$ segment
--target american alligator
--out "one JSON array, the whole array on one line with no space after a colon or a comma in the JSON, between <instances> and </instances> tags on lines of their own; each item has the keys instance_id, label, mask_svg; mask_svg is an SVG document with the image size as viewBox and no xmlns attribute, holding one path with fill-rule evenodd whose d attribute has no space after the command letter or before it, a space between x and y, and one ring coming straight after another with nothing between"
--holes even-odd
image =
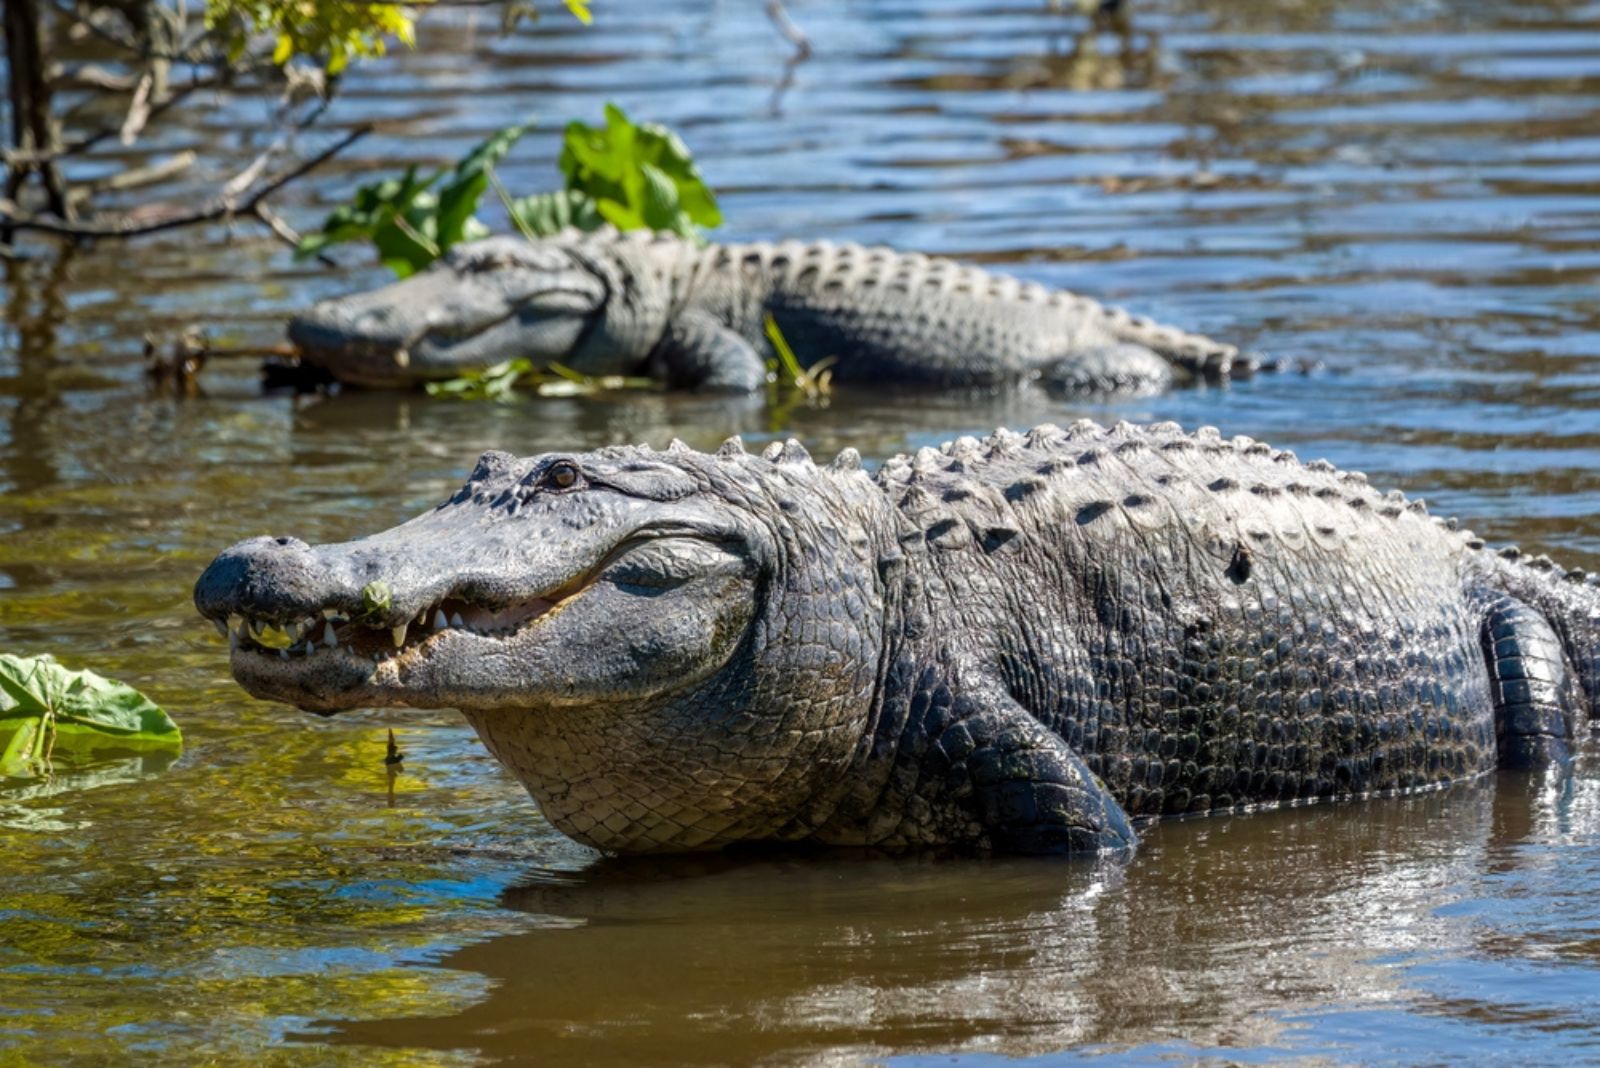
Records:
<instances>
[{"instance_id":1,"label":"american alligator","mask_svg":"<svg viewBox=\"0 0 1600 1068\"><path fill-rule=\"evenodd\" d=\"M539 242L501 236L455 247L431 269L377 290L323 301L289 323L289 337L305 361L350 384L388 388L459 375L515 357L562 364L587 375L649 376L670 387L749 393L767 382L767 315L807 367L832 356L836 381L940 386L987 385L1037 378L1074 392L1145 392L1164 388L1177 378L1222 378L1260 365L1230 345L1160 325L1083 297L933 257L830 242L698 246L677 236L571 232Z\"/></svg>"},{"instance_id":2,"label":"american alligator","mask_svg":"<svg viewBox=\"0 0 1600 1068\"><path fill-rule=\"evenodd\" d=\"M232 672L250 693L325 713L357 706L457 707L563 833L612 852L691 851L757 839L898 847L935 843L1018 851L1077 851L1130 845L1140 819L1436 787L1500 767L1559 764L1586 730L1600 691L1600 593L1580 572L1494 550L1397 494L1375 493L1361 476L1214 431L1085 423L926 447L867 474L853 449L819 467L795 440L749 455L735 438L714 454L626 446L521 459L489 451L450 500L396 528L356 541L314 547L290 538L253 538L222 552L196 584L197 608L233 636Z\"/></svg>"}]
</instances>

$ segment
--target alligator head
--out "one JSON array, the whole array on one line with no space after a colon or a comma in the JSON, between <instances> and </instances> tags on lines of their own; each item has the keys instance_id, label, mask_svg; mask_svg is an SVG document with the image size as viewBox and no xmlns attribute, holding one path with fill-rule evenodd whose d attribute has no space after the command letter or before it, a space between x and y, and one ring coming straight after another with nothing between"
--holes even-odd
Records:
<instances>
[{"instance_id":1,"label":"alligator head","mask_svg":"<svg viewBox=\"0 0 1600 1068\"><path fill-rule=\"evenodd\" d=\"M253 694L325 713L362 705L460 708L494 754L518 776L557 828L583 842L624 853L709 848L742 839L800 836L795 826L836 781L865 733L883 631L878 575L861 516L877 494L860 470L815 467L798 446L765 460L728 446L712 457L676 445L665 453L632 448L517 459L506 453L486 453L463 488L439 507L388 531L342 544L312 546L292 538L255 538L224 551L195 586L196 607L231 635L233 675Z\"/></svg>"},{"instance_id":2,"label":"alligator head","mask_svg":"<svg viewBox=\"0 0 1600 1068\"><path fill-rule=\"evenodd\" d=\"M528 358L536 364L570 361L605 313L616 283L615 274L566 242L530 242L512 237L497 237L454 247L429 269L377 290L324 300L290 322L287 334L305 362L324 368L340 381L363 386L392 387L451 377L516 357ZM608 374L609 368L585 369Z\"/></svg>"}]
</instances>

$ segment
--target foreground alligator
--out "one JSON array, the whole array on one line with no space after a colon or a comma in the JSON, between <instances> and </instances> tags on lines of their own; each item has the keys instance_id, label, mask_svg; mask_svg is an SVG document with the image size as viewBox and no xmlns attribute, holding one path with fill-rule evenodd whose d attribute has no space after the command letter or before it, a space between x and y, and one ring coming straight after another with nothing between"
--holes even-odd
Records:
<instances>
[{"instance_id":1,"label":"foreground alligator","mask_svg":"<svg viewBox=\"0 0 1600 1068\"><path fill-rule=\"evenodd\" d=\"M1150 322L1092 300L938 258L830 242L699 246L675 236L571 232L536 242L502 236L456 247L431 269L376 291L326 300L291 321L288 334L303 360L352 385L391 387L456 376L519 356L541 365L556 362L588 375L647 375L670 387L749 393L765 385L770 349L764 319L770 315L805 366L833 356L832 375L841 382L950 386L999 384L1037 378L1072 392L1149 392L1186 377L1221 378L1259 366L1234 347Z\"/></svg>"},{"instance_id":2,"label":"foreground alligator","mask_svg":"<svg viewBox=\"0 0 1600 1068\"><path fill-rule=\"evenodd\" d=\"M1378 495L1359 477L1212 430L1083 424L955 441L864 473L853 450L819 468L794 441L753 457L732 440L715 454L629 447L522 459L490 451L449 501L394 529L352 542L312 547L290 538L257 538L229 548L197 582L197 608L233 636L232 671L249 692L324 713L357 706L457 707L562 832L603 849L632 852L706 849L752 839L897 846L938 842L1023 851L1073 851L1130 845L1139 818L1428 788L1505 767L1561 762L1586 729L1600 691L1600 593L1579 573L1493 551L1396 494Z\"/></svg>"}]
</instances>

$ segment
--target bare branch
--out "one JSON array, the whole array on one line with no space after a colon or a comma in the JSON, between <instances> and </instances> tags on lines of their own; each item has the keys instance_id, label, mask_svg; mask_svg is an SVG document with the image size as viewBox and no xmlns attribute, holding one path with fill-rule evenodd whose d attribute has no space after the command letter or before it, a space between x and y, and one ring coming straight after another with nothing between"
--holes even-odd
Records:
<instances>
[{"instance_id":1,"label":"bare branch","mask_svg":"<svg viewBox=\"0 0 1600 1068\"><path fill-rule=\"evenodd\" d=\"M79 239L112 238L130 238L243 215L259 218L254 209L268 197L290 182L317 168L375 129L374 124L364 124L350 131L336 143L291 168L272 177L244 197L219 195L200 208L183 211L176 204L156 205L103 222L73 222L29 215L10 200L0 200L0 218L13 230L28 230Z\"/></svg>"}]
</instances>

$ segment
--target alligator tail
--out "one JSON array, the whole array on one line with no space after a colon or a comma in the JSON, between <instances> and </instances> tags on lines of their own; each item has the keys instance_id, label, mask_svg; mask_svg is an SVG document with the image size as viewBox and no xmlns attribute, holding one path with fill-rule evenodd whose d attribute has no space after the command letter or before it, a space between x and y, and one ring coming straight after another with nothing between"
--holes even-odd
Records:
<instances>
[{"instance_id":1,"label":"alligator tail","mask_svg":"<svg viewBox=\"0 0 1600 1068\"><path fill-rule=\"evenodd\" d=\"M1133 315L1121 308L1106 306L1104 310L1109 328L1119 341L1138 345L1156 352L1177 369L1197 379L1208 381L1222 381L1234 377L1247 377L1259 371L1275 369L1275 365L1266 362L1256 355L1244 353L1236 346L1202 335L1163 325L1145 317Z\"/></svg>"}]
</instances>

